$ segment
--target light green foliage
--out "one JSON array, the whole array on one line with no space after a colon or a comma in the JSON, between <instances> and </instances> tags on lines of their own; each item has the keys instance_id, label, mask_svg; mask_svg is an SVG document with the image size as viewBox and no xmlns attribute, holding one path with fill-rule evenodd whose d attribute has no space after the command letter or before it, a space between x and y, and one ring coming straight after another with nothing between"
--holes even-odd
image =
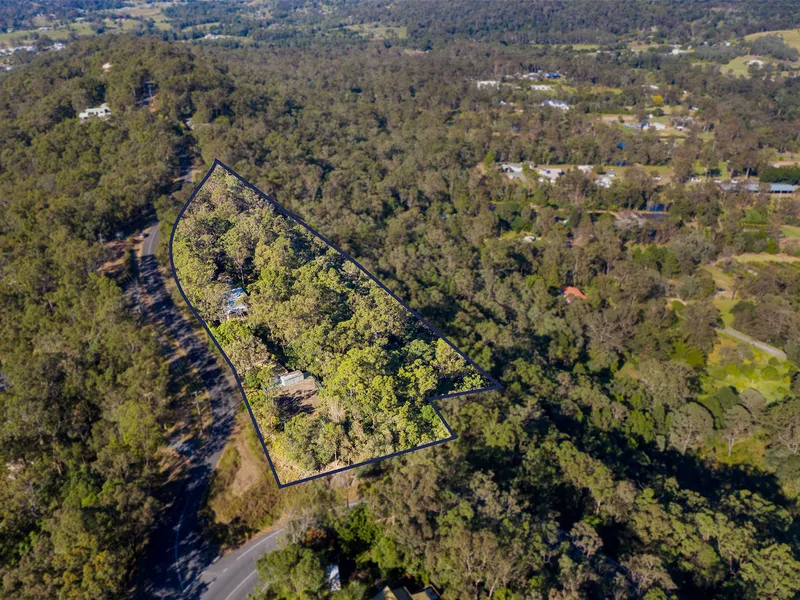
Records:
<instances>
[{"instance_id":1,"label":"light green foliage","mask_svg":"<svg viewBox=\"0 0 800 600\"><path fill-rule=\"evenodd\" d=\"M269 444L278 449L277 469L286 480L365 460L444 438L449 433L426 399L455 391L468 391L487 386L481 375L450 347L344 257L274 209L219 165L184 213L178 225L173 248L175 266L183 288L206 322L246 385L258 423ZM277 389L265 395L262 371L277 358L291 368L310 372L323 384L313 414L287 406ZM247 314L230 318L221 311L220 291L237 285L247 289Z\"/></svg>"}]
</instances>

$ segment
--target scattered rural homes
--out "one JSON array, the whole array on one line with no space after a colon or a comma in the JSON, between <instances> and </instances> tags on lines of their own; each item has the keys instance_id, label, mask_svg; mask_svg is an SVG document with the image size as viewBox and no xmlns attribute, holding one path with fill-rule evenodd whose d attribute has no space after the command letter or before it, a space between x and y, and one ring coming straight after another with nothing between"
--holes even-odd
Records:
<instances>
[{"instance_id":1,"label":"scattered rural homes","mask_svg":"<svg viewBox=\"0 0 800 600\"><path fill-rule=\"evenodd\" d=\"M93 108L89 108L84 111L79 113L79 119L83 121L92 118L100 118L108 116L111 114L111 111L106 103L102 103L100 107Z\"/></svg>"},{"instance_id":2,"label":"scattered rural homes","mask_svg":"<svg viewBox=\"0 0 800 600\"><path fill-rule=\"evenodd\" d=\"M719 183L720 190L727 192L746 191L756 193L762 190L762 184L764 190L771 194L792 194L800 187L789 184L779 183L760 184L755 182L739 182L731 181Z\"/></svg>"},{"instance_id":3,"label":"scattered rural homes","mask_svg":"<svg viewBox=\"0 0 800 600\"><path fill-rule=\"evenodd\" d=\"M541 103L542 106L547 106L561 110L566 111L570 109L570 105L566 102L561 100L546 100Z\"/></svg>"}]
</instances>

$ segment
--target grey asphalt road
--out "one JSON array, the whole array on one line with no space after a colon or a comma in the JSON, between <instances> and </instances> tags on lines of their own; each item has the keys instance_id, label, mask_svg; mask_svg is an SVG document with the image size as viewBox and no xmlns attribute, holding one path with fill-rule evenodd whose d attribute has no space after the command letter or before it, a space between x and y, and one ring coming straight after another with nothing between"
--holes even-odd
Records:
<instances>
[{"instance_id":1,"label":"grey asphalt road","mask_svg":"<svg viewBox=\"0 0 800 600\"><path fill-rule=\"evenodd\" d=\"M254 538L241 547L225 556L217 559L199 576L206 588L201 597L204 600L245 600L248 593L252 593L259 582L256 567L256 562L258 558L278 548L283 529L273 529ZM359 499L348 502L348 510L364 500Z\"/></svg>"},{"instance_id":2,"label":"grey asphalt road","mask_svg":"<svg viewBox=\"0 0 800 600\"><path fill-rule=\"evenodd\" d=\"M161 332L180 346L185 355L182 360L195 369L208 395L213 418L204 439L191 438L187 441L177 438L168 441L185 461L184 476L168 483L161 491L160 499L164 505L160 518L146 548L136 580L136 596L143 598L202 598L208 588L208 582L202 576L219 556L219 548L201 536L202 523L200 513L203 497L223 448L233 428L236 413L242 399L228 369L223 369L209 349L206 337L198 334L173 300L166 288L154 254L158 243L159 231L157 223L147 229L139 262L139 278L150 300L148 316Z\"/></svg>"},{"instance_id":3,"label":"grey asphalt road","mask_svg":"<svg viewBox=\"0 0 800 600\"><path fill-rule=\"evenodd\" d=\"M152 302L151 312L159 324L179 343L198 372L211 398L214 422L206 444L172 444L188 462L187 477L169 486L161 500L168 505L149 543L137 583L137 598L187 598L207 600L245 600L258 583L256 560L264 554L276 549L282 529L274 529L254 538L226 556L220 556L218 548L200 536L201 524L198 512L202 505L202 498L225 443L230 435L236 410L242 400L229 374L220 370L217 361L209 352L206 338L200 339L170 298L155 260L155 254L159 239L159 223L146 229L140 257L140 278Z\"/></svg>"},{"instance_id":4,"label":"grey asphalt road","mask_svg":"<svg viewBox=\"0 0 800 600\"><path fill-rule=\"evenodd\" d=\"M775 356L783 359L787 358L786 354L782 351L759 341L751 337L736 330L728 328L723 329L723 331L728 334L740 340L750 344Z\"/></svg>"}]
</instances>

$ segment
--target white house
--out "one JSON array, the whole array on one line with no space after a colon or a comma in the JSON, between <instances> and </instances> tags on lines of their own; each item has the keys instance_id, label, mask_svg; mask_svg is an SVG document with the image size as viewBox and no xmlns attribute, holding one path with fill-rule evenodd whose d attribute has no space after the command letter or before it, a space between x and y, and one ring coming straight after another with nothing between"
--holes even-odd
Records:
<instances>
[{"instance_id":1,"label":"white house","mask_svg":"<svg viewBox=\"0 0 800 600\"><path fill-rule=\"evenodd\" d=\"M553 86L541 84L533 84L530 89L536 91L551 91Z\"/></svg>"},{"instance_id":2,"label":"white house","mask_svg":"<svg viewBox=\"0 0 800 600\"><path fill-rule=\"evenodd\" d=\"M509 179L521 179L524 177L523 172L523 166L519 164L509 163L503 163L500 167L501 172L506 173Z\"/></svg>"},{"instance_id":3,"label":"white house","mask_svg":"<svg viewBox=\"0 0 800 600\"><path fill-rule=\"evenodd\" d=\"M89 108L79 114L79 120L86 120L93 117L102 118L100 117L105 117L111 114L111 112L106 103L102 103L100 107L93 108Z\"/></svg>"},{"instance_id":4,"label":"white house","mask_svg":"<svg viewBox=\"0 0 800 600\"><path fill-rule=\"evenodd\" d=\"M606 188L610 188L613 183L613 178L607 175L598 177L595 181L595 184L599 187Z\"/></svg>"},{"instance_id":5,"label":"white house","mask_svg":"<svg viewBox=\"0 0 800 600\"><path fill-rule=\"evenodd\" d=\"M590 174L593 170L593 166L591 165L581 165L577 167L579 171L585 174Z\"/></svg>"},{"instance_id":6,"label":"white house","mask_svg":"<svg viewBox=\"0 0 800 600\"><path fill-rule=\"evenodd\" d=\"M302 382L305 378L301 371L295 371L282 375L278 378L281 386L286 387Z\"/></svg>"},{"instance_id":7,"label":"white house","mask_svg":"<svg viewBox=\"0 0 800 600\"><path fill-rule=\"evenodd\" d=\"M546 100L541 103L542 106L547 106L558 109L563 111L567 111L570 107L568 103L560 100Z\"/></svg>"},{"instance_id":8,"label":"white house","mask_svg":"<svg viewBox=\"0 0 800 600\"><path fill-rule=\"evenodd\" d=\"M564 175L564 171L561 169L557 169L543 168L541 169L537 169L537 171L540 176L539 181L549 180L553 184L557 179Z\"/></svg>"},{"instance_id":9,"label":"white house","mask_svg":"<svg viewBox=\"0 0 800 600\"><path fill-rule=\"evenodd\" d=\"M481 81L476 81L477 89L492 88L499 88L499 81L495 80L483 80Z\"/></svg>"},{"instance_id":10,"label":"white house","mask_svg":"<svg viewBox=\"0 0 800 600\"><path fill-rule=\"evenodd\" d=\"M112 68L112 64L113 63L107 62L102 65L102 68L104 72L108 72Z\"/></svg>"}]
</instances>

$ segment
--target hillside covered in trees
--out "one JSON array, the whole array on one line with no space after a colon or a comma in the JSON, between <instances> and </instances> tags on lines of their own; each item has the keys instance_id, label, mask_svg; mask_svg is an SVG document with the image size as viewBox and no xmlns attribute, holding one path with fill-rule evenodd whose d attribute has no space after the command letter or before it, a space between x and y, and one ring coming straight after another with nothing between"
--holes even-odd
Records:
<instances>
[{"instance_id":1,"label":"hillside covered in trees","mask_svg":"<svg viewBox=\"0 0 800 600\"><path fill-rule=\"evenodd\" d=\"M445 598L646 598L793 599L800 590L800 542L797 525L800 466L800 205L795 188L800 149L800 81L794 53L797 3L681 3L679 13L628 16L624 3L592 3L590 24L548 22L548 39L510 34L511 16L491 25L475 5L449 31L434 3L375 4L349 5L330 15L294 2L272 2L259 30L210 28L229 38L191 40L191 30L140 37L120 35L70 43L64 50L15 57L14 70L0 73L0 296L0 457L5 467L0 494L0 595L10 598L126 598L162 502L164 441L186 400L165 368L164 347L137 297L135 259L109 267L111 239L132 233L154 213L169 232L188 194L170 196L182 154L191 153L203 171L219 158L348 252L505 386L502 391L443 401L440 409L458 440L352 471L363 504L345 514L336 478L276 492L264 510L284 513L288 543L260 560L257 594L266 598L372 598L376 580L433 583ZM332 594L326 584L325 567L339 563L344 590ZM109 117L79 121L79 112L107 102ZM250 512L234 538L244 540L262 522ZM262 270L240 272L233 280L256 286ZM619 5L620 27L595 15ZM408 33L393 37L374 25L376 19ZM213 326L234 330L242 321L232 319ZM235 529L237 514L215 528ZM359 19L335 22L346 11Z\"/></svg>"},{"instance_id":2,"label":"hillside covered in trees","mask_svg":"<svg viewBox=\"0 0 800 600\"><path fill-rule=\"evenodd\" d=\"M192 306L207 325L238 373L263 440L282 484L451 438L429 399L493 387L484 376L351 261L251 189L221 165L217 164L185 209L175 229L172 250L177 279ZM310 374L312 389L292 394L280 381L281 367ZM246 292L236 302L231 296L232 290Z\"/></svg>"}]
</instances>

